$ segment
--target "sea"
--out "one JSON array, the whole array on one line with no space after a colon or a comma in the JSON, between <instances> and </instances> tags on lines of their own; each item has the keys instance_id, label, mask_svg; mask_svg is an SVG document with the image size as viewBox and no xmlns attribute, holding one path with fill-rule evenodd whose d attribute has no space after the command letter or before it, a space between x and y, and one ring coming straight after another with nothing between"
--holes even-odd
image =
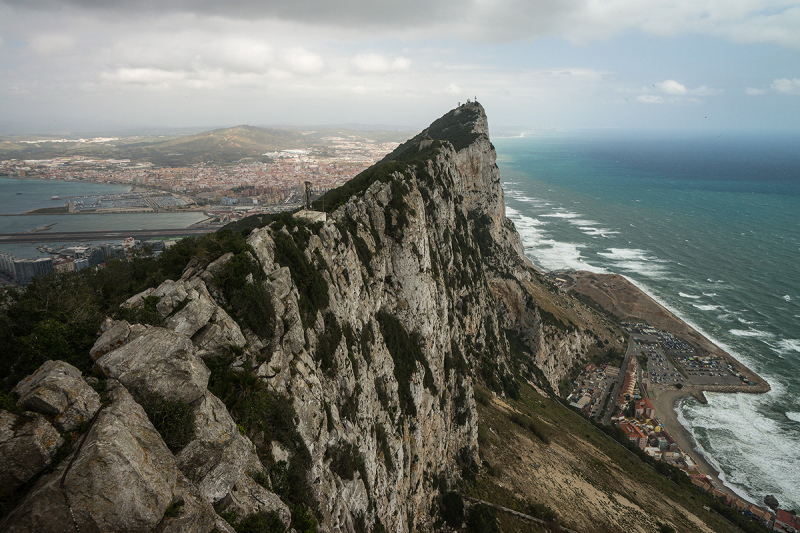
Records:
<instances>
[{"instance_id":1,"label":"sea","mask_svg":"<svg viewBox=\"0 0 800 533\"><path fill-rule=\"evenodd\" d=\"M678 402L678 418L691 434L699 451L720 472L722 481L745 499L762 505L765 495L775 495L782 508L800 510L800 135L672 132L603 132L553 133L494 139L505 195L506 211L521 235L527 257L546 270L582 270L619 273L768 381L772 390L764 395L707 393L707 406L689 398Z\"/></svg>"},{"instance_id":2,"label":"sea","mask_svg":"<svg viewBox=\"0 0 800 533\"><path fill-rule=\"evenodd\" d=\"M35 209L64 206L67 198L90 197L130 192L131 187L79 181L40 180L30 179L0 178L0 233L22 233L49 226L49 229L41 232L101 230L150 229L174 229L185 228L206 218L201 212L176 213L77 214L61 215L20 215ZM35 258L49 255L37 249L36 244L22 243L0 243L0 252L10 253L20 258ZM54 249L63 245L88 244L98 244L102 241L85 242L47 242L48 246ZM106 240L101 242L120 243Z\"/></svg>"}]
</instances>

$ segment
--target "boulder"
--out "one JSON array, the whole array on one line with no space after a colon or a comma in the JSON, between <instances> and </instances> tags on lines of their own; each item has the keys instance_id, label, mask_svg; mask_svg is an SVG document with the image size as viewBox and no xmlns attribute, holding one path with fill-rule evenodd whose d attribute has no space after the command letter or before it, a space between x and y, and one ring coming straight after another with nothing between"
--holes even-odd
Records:
<instances>
[{"instance_id":1,"label":"boulder","mask_svg":"<svg viewBox=\"0 0 800 533\"><path fill-rule=\"evenodd\" d=\"M192 340L197 348L203 353L217 353L232 346L243 347L247 342L238 324L221 308L217 307L208 324L194 336Z\"/></svg>"},{"instance_id":2,"label":"boulder","mask_svg":"<svg viewBox=\"0 0 800 533\"><path fill-rule=\"evenodd\" d=\"M131 308L142 304L143 300L154 293L154 288L149 288L144 291L140 293L133 296L121 304L121 307L126 308Z\"/></svg>"},{"instance_id":3,"label":"boulder","mask_svg":"<svg viewBox=\"0 0 800 533\"><path fill-rule=\"evenodd\" d=\"M217 310L217 306L207 290L205 283L198 277L190 281L174 283L171 287L174 291L163 296L158 306L160 312L169 305L169 312L165 315L167 327L177 332L190 337L206 325ZM182 300L176 301L180 293L185 295ZM154 293L158 295L161 287Z\"/></svg>"},{"instance_id":4,"label":"boulder","mask_svg":"<svg viewBox=\"0 0 800 533\"><path fill-rule=\"evenodd\" d=\"M112 382L109 393L112 404L101 412L87 434L85 442L68 460L64 460L56 471L40 479L23 501L0 525L0 530L12 532L23 531L73 532L78 531L107 531L150 532L157 526L173 499L178 477L173 457L141 407L120 383Z\"/></svg>"},{"instance_id":5,"label":"boulder","mask_svg":"<svg viewBox=\"0 0 800 533\"><path fill-rule=\"evenodd\" d=\"M275 245L268 229L262 228L257 228L251 232L247 239L248 244L251 245L265 271L271 271L274 264L274 251Z\"/></svg>"},{"instance_id":6,"label":"boulder","mask_svg":"<svg viewBox=\"0 0 800 533\"><path fill-rule=\"evenodd\" d=\"M179 475L177 484L173 495L173 499L167 511L161 521L155 529L155 533L207 533L219 528L217 524L220 520L224 522L216 513L214 509L200 494L197 488L188 481L183 475Z\"/></svg>"},{"instance_id":7,"label":"boulder","mask_svg":"<svg viewBox=\"0 0 800 533\"><path fill-rule=\"evenodd\" d=\"M59 448L65 442L57 431L42 415L31 413L26 413L22 415L15 415L7 411L0 411L0 497L4 497L11 493L24 483L31 479L48 465Z\"/></svg>"},{"instance_id":8,"label":"boulder","mask_svg":"<svg viewBox=\"0 0 800 533\"><path fill-rule=\"evenodd\" d=\"M122 346L140 334L147 328L141 324L130 325L127 321L123 320L115 321L110 318L106 318L101 328L102 334L95 343L90 351L91 358L95 361L103 355L113 350Z\"/></svg>"},{"instance_id":9,"label":"boulder","mask_svg":"<svg viewBox=\"0 0 800 533\"><path fill-rule=\"evenodd\" d=\"M73 431L93 416L100 407L100 399L98 393L89 386L82 378L80 370L65 362L52 360L46 362L31 375L20 381L14 389L20 397L18 404L26 409L55 417L54 424L59 430L67 432Z\"/></svg>"},{"instance_id":10,"label":"boulder","mask_svg":"<svg viewBox=\"0 0 800 533\"><path fill-rule=\"evenodd\" d=\"M95 367L107 377L117 379L134 393L137 397L142 398L154 393L169 400L191 403L198 399L205 393L210 373L208 369L196 353L191 341L185 336L163 328L151 327L128 343L119 348L100 357L95 363Z\"/></svg>"},{"instance_id":11,"label":"boulder","mask_svg":"<svg viewBox=\"0 0 800 533\"><path fill-rule=\"evenodd\" d=\"M779 503L777 499L774 495L767 495L764 499L764 503L774 511L778 509L779 505Z\"/></svg>"},{"instance_id":12,"label":"boulder","mask_svg":"<svg viewBox=\"0 0 800 533\"><path fill-rule=\"evenodd\" d=\"M221 272L226 263L235 255L231 252L227 252L211 263L210 263L200 275L205 283L213 283L214 277L220 272Z\"/></svg>"},{"instance_id":13,"label":"boulder","mask_svg":"<svg viewBox=\"0 0 800 533\"><path fill-rule=\"evenodd\" d=\"M228 442L230 439L241 435L236 424L230 415L224 403L218 398L210 392L206 391L202 398L194 405L195 423L195 439L207 443L221 443Z\"/></svg>"},{"instance_id":14,"label":"boulder","mask_svg":"<svg viewBox=\"0 0 800 533\"><path fill-rule=\"evenodd\" d=\"M291 521L291 513L287 505L275 494L267 490L250 478L247 474L242 474L228 493L217 505L217 509L221 512L235 512L238 517L243 518L259 512L269 513L276 511L284 525L288 528Z\"/></svg>"},{"instance_id":15,"label":"boulder","mask_svg":"<svg viewBox=\"0 0 800 533\"><path fill-rule=\"evenodd\" d=\"M217 306L202 279L196 277L189 280L182 280L177 281L167 280L154 289L149 289L127 300L121 307L132 308L142 305L146 297L152 296L158 298L156 309L165 321L167 328L190 337L206 325L215 312Z\"/></svg>"},{"instance_id":16,"label":"boulder","mask_svg":"<svg viewBox=\"0 0 800 533\"><path fill-rule=\"evenodd\" d=\"M160 284L150 295L159 298L156 307L162 317L166 317L172 312L174 308L182 303L190 297L183 281L178 281L166 280Z\"/></svg>"},{"instance_id":17,"label":"boulder","mask_svg":"<svg viewBox=\"0 0 800 533\"><path fill-rule=\"evenodd\" d=\"M256 454L252 442L240 432L223 403L208 391L195 407L195 439L177 454L176 459L179 467L184 474L195 482L203 497L215 504L228 493L241 475L246 472L259 471L263 468Z\"/></svg>"}]
</instances>

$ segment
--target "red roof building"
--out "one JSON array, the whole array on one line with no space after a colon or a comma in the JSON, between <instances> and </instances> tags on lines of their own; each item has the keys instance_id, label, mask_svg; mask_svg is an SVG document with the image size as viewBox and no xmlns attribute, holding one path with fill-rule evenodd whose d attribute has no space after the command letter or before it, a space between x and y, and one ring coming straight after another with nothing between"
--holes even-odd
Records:
<instances>
[{"instance_id":1,"label":"red roof building","mask_svg":"<svg viewBox=\"0 0 800 533\"><path fill-rule=\"evenodd\" d=\"M637 427L627 422L620 423L620 427L625 433L631 441L636 443L643 450L647 445L647 436Z\"/></svg>"},{"instance_id":2,"label":"red roof building","mask_svg":"<svg viewBox=\"0 0 800 533\"><path fill-rule=\"evenodd\" d=\"M773 528L775 531L786 532L800 532L800 517L782 509L777 509Z\"/></svg>"},{"instance_id":3,"label":"red roof building","mask_svg":"<svg viewBox=\"0 0 800 533\"><path fill-rule=\"evenodd\" d=\"M653 406L648 398L645 398L636 402L635 410L636 418L641 418L648 419L652 418L653 414Z\"/></svg>"}]
</instances>

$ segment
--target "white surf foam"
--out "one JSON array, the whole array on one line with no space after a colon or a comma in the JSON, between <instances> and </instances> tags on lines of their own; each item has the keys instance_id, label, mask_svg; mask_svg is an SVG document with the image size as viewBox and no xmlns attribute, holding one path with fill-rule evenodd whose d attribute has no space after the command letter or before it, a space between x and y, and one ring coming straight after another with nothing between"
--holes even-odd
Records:
<instances>
[{"instance_id":1,"label":"white surf foam","mask_svg":"<svg viewBox=\"0 0 800 533\"><path fill-rule=\"evenodd\" d=\"M580 226L579 229L586 235L594 237L598 237L609 238L610 235L615 235L620 232L612 230L603 228L599 228L588 226Z\"/></svg>"},{"instance_id":2,"label":"white surf foam","mask_svg":"<svg viewBox=\"0 0 800 533\"><path fill-rule=\"evenodd\" d=\"M717 305L716 305L691 304L694 305L692 306L700 310L705 311L713 311L721 308L721 306Z\"/></svg>"},{"instance_id":3,"label":"white surf foam","mask_svg":"<svg viewBox=\"0 0 800 533\"><path fill-rule=\"evenodd\" d=\"M680 402L678 409L679 421L690 431L696 443L698 434L703 433L707 448L698 444L698 449L711 464L724 475L720 477L738 493L751 501L762 501L765 494L772 493L786 506L792 508L800 504L800 487L795 481L800 478L800 459L796 452L800 444L797 432L785 431L784 423L762 415L760 408L779 399L780 391L774 389L766 395L730 394L707 393L708 405L702 405L695 401ZM758 480L759 486L754 486L754 480Z\"/></svg>"},{"instance_id":4,"label":"white surf foam","mask_svg":"<svg viewBox=\"0 0 800 533\"><path fill-rule=\"evenodd\" d=\"M683 292L679 292L679 296L683 297L684 298L697 299L701 298L701 296L689 294Z\"/></svg>"},{"instance_id":5,"label":"white surf foam","mask_svg":"<svg viewBox=\"0 0 800 533\"><path fill-rule=\"evenodd\" d=\"M600 273L606 273L604 269L589 264L582 255L581 251L582 245L577 243L560 242L553 239L541 226L546 226L550 222L527 216L512 207L506 206L506 213L509 219L513 221L521 237L526 254L534 263L547 270L585 270Z\"/></svg>"},{"instance_id":6,"label":"white surf foam","mask_svg":"<svg viewBox=\"0 0 800 533\"><path fill-rule=\"evenodd\" d=\"M549 239L540 241L534 248L532 252L541 266L547 270L585 270L600 273L606 273L604 269L597 267L586 262L580 251L583 246L575 243L561 242Z\"/></svg>"},{"instance_id":7,"label":"white surf foam","mask_svg":"<svg viewBox=\"0 0 800 533\"><path fill-rule=\"evenodd\" d=\"M741 337L768 338L772 338L774 336L770 333L752 328L748 329L749 330L733 329L729 330L729 333L736 336Z\"/></svg>"},{"instance_id":8,"label":"white surf foam","mask_svg":"<svg viewBox=\"0 0 800 533\"><path fill-rule=\"evenodd\" d=\"M782 339L778 342L778 346L782 349L787 352L791 351L800 352L800 339Z\"/></svg>"},{"instance_id":9,"label":"white surf foam","mask_svg":"<svg viewBox=\"0 0 800 533\"><path fill-rule=\"evenodd\" d=\"M556 211L551 213L540 215L543 217L553 218L570 219L574 219L580 217L581 215L577 213L566 211Z\"/></svg>"},{"instance_id":10,"label":"white surf foam","mask_svg":"<svg viewBox=\"0 0 800 533\"><path fill-rule=\"evenodd\" d=\"M668 273L661 260L651 257L643 250L638 249L616 248L609 248L607 252L597 252L597 254L614 262L612 270L621 270L636 273L654 279L664 279Z\"/></svg>"},{"instance_id":11,"label":"white surf foam","mask_svg":"<svg viewBox=\"0 0 800 533\"><path fill-rule=\"evenodd\" d=\"M749 321L741 317L737 317L737 320L741 323L747 325L753 325L754 323L755 322Z\"/></svg>"},{"instance_id":12,"label":"white surf foam","mask_svg":"<svg viewBox=\"0 0 800 533\"><path fill-rule=\"evenodd\" d=\"M718 295L715 293L707 293L703 292L703 295L707 297L714 297Z\"/></svg>"},{"instance_id":13,"label":"white surf foam","mask_svg":"<svg viewBox=\"0 0 800 533\"><path fill-rule=\"evenodd\" d=\"M785 295L784 294L783 299L788 302L792 300L791 296L789 295Z\"/></svg>"},{"instance_id":14,"label":"white surf foam","mask_svg":"<svg viewBox=\"0 0 800 533\"><path fill-rule=\"evenodd\" d=\"M785 412L786 416L790 419L796 422L800 422L800 412Z\"/></svg>"},{"instance_id":15,"label":"white surf foam","mask_svg":"<svg viewBox=\"0 0 800 533\"><path fill-rule=\"evenodd\" d=\"M647 260L647 256L646 252L640 249L614 248L609 248L607 252L598 252L598 255L606 257L612 260Z\"/></svg>"}]
</instances>

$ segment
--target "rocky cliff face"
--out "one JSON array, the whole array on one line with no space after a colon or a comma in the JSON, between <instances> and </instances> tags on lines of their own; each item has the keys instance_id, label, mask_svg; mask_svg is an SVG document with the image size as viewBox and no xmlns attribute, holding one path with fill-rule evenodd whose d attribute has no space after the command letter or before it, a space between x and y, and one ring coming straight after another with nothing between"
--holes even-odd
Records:
<instances>
[{"instance_id":1,"label":"rocky cliff face","mask_svg":"<svg viewBox=\"0 0 800 533\"><path fill-rule=\"evenodd\" d=\"M125 305L134 317L157 316L159 326L108 320L92 352L101 397L71 371L31 384L36 376L20 384L21 406L43 415L28 414L25 425L3 418L0 446L11 449L26 439L37 439L35 466L1 465L16 488L47 466L59 445L60 434L41 415L55 416L55 427L83 435L53 473L41 475L20 504L2 523L2 530L91 530L228 531L247 518L260 515L302 531L315 513L321 531L412 531L432 528L432 499L479 463L473 382L479 381L500 395L517 395L517 376L554 389L595 340L578 315L540 308L542 284L523 255L519 236L505 216L503 194L483 108L474 102L455 109L326 200L334 208L323 225L285 216L249 233L246 249L225 254L207 264L201 258L186 267L183 277L131 298ZM158 424L158 404L188 409L189 438L181 441Z\"/></svg>"}]
</instances>

